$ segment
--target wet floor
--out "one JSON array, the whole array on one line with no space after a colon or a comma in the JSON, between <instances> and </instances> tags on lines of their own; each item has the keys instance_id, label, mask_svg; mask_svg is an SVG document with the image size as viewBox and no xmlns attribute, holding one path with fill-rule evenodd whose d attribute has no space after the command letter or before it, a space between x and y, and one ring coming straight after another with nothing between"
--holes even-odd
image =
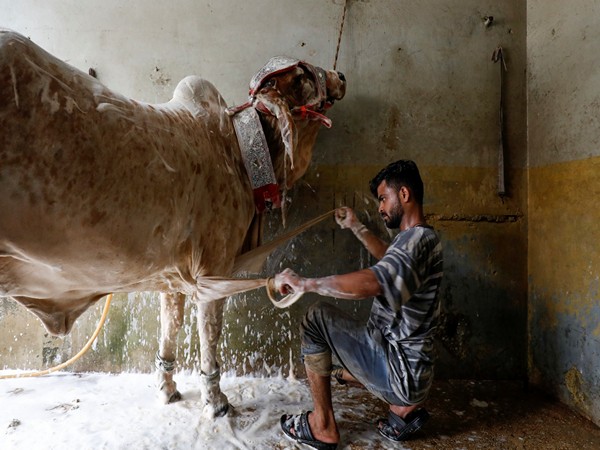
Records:
<instances>
[{"instance_id":1,"label":"wet floor","mask_svg":"<svg viewBox=\"0 0 600 450\"><path fill-rule=\"evenodd\" d=\"M411 440L398 444L380 441L365 443L352 443L353 431L364 435L364 428L386 413L384 404L357 390L345 390L351 397L343 400L345 387L334 387L335 400L344 412L338 421L342 430L344 450L402 448L414 450L427 449L532 449L600 449L600 428L560 403L534 390L525 389L523 383L488 381L481 382L467 381L436 381L426 406L432 418ZM355 417L352 413L352 403L359 405L372 402L373 407L365 417Z\"/></svg>"},{"instance_id":2,"label":"wet floor","mask_svg":"<svg viewBox=\"0 0 600 450\"><path fill-rule=\"evenodd\" d=\"M177 373L176 379L184 398L179 402L165 406L156 400L156 378L154 374L61 373L38 378L5 379L0 384L0 450L38 449L53 450L73 449L148 450L164 449L183 450L293 450L309 449L288 440L281 431L279 421L282 414L306 411L313 407L306 380L279 376L262 378L223 376L221 386L231 403L230 414L218 419L206 417L203 410L204 401L196 373ZM524 390L520 382L435 381L426 407L432 416L430 420L409 442L393 443L380 436L374 426L375 420L388 414L385 405L362 389L332 383L334 405L341 436L338 450L427 449L431 450L512 449L528 450L551 449L600 449L600 429L561 404L535 392Z\"/></svg>"}]
</instances>

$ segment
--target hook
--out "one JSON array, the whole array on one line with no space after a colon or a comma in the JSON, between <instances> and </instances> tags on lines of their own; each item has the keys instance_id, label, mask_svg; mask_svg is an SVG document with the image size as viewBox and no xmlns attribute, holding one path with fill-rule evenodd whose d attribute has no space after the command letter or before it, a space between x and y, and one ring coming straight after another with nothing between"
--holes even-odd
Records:
<instances>
[{"instance_id":1,"label":"hook","mask_svg":"<svg viewBox=\"0 0 600 450\"><path fill-rule=\"evenodd\" d=\"M494 21L494 17L492 16L484 16L482 19L483 23L486 28L492 25L493 21Z\"/></svg>"}]
</instances>

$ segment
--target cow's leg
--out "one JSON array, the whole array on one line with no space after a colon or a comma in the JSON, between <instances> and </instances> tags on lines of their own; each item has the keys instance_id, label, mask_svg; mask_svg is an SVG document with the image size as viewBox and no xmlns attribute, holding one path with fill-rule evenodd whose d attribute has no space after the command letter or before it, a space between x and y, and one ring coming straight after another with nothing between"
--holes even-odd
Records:
<instances>
[{"instance_id":1,"label":"cow's leg","mask_svg":"<svg viewBox=\"0 0 600 450\"><path fill-rule=\"evenodd\" d=\"M207 413L215 417L223 416L227 413L229 405L227 397L222 392L220 388L220 371L217 359L217 346L222 330L224 299L220 299L215 301L205 302L200 301L198 304L198 328L200 341L201 363L201 389L202 395L208 409Z\"/></svg>"},{"instance_id":2,"label":"cow's leg","mask_svg":"<svg viewBox=\"0 0 600 450\"><path fill-rule=\"evenodd\" d=\"M161 333L159 345L159 350L156 355L156 366L158 378L159 390L159 396L164 403L169 403L177 401L181 399L181 395L176 388L176 384L173 380L173 372L175 368L175 363L177 343L177 335L182 326L185 296L183 294L165 293L161 293Z\"/></svg>"}]
</instances>

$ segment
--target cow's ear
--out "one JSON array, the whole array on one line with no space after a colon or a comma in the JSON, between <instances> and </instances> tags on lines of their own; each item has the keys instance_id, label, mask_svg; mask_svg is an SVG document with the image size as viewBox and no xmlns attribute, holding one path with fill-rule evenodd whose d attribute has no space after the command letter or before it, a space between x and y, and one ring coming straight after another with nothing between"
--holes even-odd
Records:
<instances>
[{"instance_id":1,"label":"cow's ear","mask_svg":"<svg viewBox=\"0 0 600 450\"><path fill-rule=\"evenodd\" d=\"M294 144L295 128L291 113L285 100L279 92L273 87L265 87L256 94L254 102L254 106L261 110L261 106L267 109L273 116L277 118L282 140L285 147L285 151L289 158L291 170L295 167L293 158L294 152Z\"/></svg>"}]
</instances>

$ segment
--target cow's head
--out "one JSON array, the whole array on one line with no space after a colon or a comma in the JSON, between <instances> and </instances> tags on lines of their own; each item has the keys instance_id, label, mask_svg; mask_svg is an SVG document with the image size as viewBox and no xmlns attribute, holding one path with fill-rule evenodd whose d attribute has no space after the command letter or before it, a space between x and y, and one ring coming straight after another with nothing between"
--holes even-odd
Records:
<instances>
[{"instance_id":1,"label":"cow's head","mask_svg":"<svg viewBox=\"0 0 600 450\"><path fill-rule=\"evenodd\" d=\"M252 78L250 85L250 97L248 103L230 110L232 114L246 107L253 106L263 114L263 120L269 123L269 129L264 131L268 139L277 139L283 147L284 154L272 154L273 162L278 179L283 188L288 188L305 173L309 165L315 140L321 124L331 128L331 120L325 116L326 110L332 106L334 102L345 97L346 81L344 75L333 70L327 71L300 60L284 57L274 57Z\"/></svg>"}]
</instances>

